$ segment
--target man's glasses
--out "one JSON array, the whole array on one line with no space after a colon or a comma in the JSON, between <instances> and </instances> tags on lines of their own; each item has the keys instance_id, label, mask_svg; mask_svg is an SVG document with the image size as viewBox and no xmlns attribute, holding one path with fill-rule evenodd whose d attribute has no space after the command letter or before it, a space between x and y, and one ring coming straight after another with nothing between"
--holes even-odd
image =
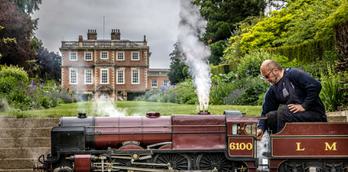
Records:
<instances>
[{"instance_id":1,"label":"man's glasses","mask_svg":"<svg viewBox=\"0 0 348 172\"><path fill-rule=\"evenodd\" d=\"M272 69L265 75L261 75L261 77L260 75L261 79L266 80L268 79L273 71L273 69Z\"/></svg>"}]
</instances>

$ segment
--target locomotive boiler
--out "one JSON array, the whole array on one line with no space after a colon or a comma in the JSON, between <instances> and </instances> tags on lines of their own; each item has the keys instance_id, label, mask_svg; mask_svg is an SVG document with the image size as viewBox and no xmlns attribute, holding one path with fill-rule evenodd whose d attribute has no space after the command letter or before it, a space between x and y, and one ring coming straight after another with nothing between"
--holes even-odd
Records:
<instances>
[{"instance_id":1,"label":"locomotive boiler","mask_svg":"<svg viewBox=\"0 0 348 172\"><path fill-rule=\"evenodd\" d=\"M114 117L87 117L83 115L76 117L65 117L61 118L58 126L53 128L51 132L51 153L45 157L45 155L40 156L39 161L43 165L39 168L45 171L61 172L118 171L191 171L256 172L258 168L256 131L259 118L247 117L236 111L225 111L224 115L184 115L162 116L158 113L148 113L144 116ZM269 159L266 165L271 172L326 171L348 171L348 123L288 123L282 131L276 134L270 134L270 149L266 154Z\"/></svg>"}]
</instances>

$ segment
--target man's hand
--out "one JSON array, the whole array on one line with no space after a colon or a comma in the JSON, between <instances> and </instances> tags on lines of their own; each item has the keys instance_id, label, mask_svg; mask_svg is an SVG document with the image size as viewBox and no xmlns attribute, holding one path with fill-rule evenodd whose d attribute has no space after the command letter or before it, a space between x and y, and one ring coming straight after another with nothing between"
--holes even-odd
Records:
<instances>
[{"instance_id":1,"label":"man's hand","mask_svg":"<svg viewBox=\"0 0 348 172\"><path fill-rule=\"evenodd\" d=\"M261 140L261 139L263 135L263 130L261 129L257 129L257 140Z\"/></svg>"},{"instance_id":2,"label":"man's hand","mask_svg":"<svg viewBox=\"0 0 348 172\"><path fill-rule=\"evenodd\" d=\"M293 113L302 112L306 110L302 107L302 105L301 104L289 104L288 106L289 110Z\"/></svg>"}]
</instances>

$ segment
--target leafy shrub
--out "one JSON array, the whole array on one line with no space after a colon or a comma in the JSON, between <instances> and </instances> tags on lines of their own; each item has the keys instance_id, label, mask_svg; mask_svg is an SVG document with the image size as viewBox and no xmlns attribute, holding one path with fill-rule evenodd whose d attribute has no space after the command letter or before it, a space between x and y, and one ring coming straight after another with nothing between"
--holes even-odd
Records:
<instances>
[{"instance_id":1,"label":"leafy shrub","mask_svg":"<svg viewBox=\"0 0 348 172\"><path fill-rule=\"evenodd\" d=\"M321 77L322 90L321 91L320 96L325 106L327 111L332 111L337 110L337 109L342 103L344 94L341 93L340 90L343 86L341 82L341 76L335 73L334 72L332 67L328 67L328 73L326 74L323 73Z\"/></svg>"},{"instance_id":2,"label":"leafy shrub","mask_svg":"<svg viewBox=\"0 0 348 172\"><path fill-rule=\"evenodd\" d=\"M251 52L247 54L242 58L241 59L237 67L236 74L241 78L251 77L255 77L259 76L260 72L260 66L263 61L267 59L271 59L276 61L281 64L287 66L290 64L294 64L286 57L281 55L270 53L264 50L257 50Z\"/></svg>"},{"instance_id":3,"label":"leafy shrub","mask_svg":"<svg viewBox=\"0 0 348 172\"><path fill-rule=\"evenodd\" d=\"M2 98L0 98L0 112L5 112L9 110L10 108L8 103L6 99Z\"/></svg>"},{"instance_id":4,"label":"leafy shrub","mask_svg":"<svg viewBox=\"0 0 348 172\"><path fill-rule=\"evenodd\" d=\"M67 103L71 103L76 101L72 95L72 94L67 91L68 90L62 89L61 89L59 93L59 96L62 101L62 102Z\"/></svg>"},{"instance_id":5,"label":"leafy shrub","mask_svg":"<svg viewBox=\"0 0 348 172\"><path fill-rule=\"evenodd\" d=\"M20 81L24 83L27 83L29 80L27 72L25 71L21 68L13 66L0 66L0 78L13 77L18 81Z\"/></svg>"},{"instance_id":6,"label":"leafy shrub","mask_svg":"<svg viewBox=\"0 0 348 172\"><path fill-rule=\"evenodd\" d=\"M174 94L175 98L175 102L181 104L195 104L199 101L198 100L195 90L193 86L192 80L188 79L178 84L174 88L169 90L168 93L169 94Z\"/></svg>"},{"instance_id":7,"label":"leafy shrub","mask_svg":"<svg viewBox=\"0 0 348 172\"><path fill-rule=\"evenodd\" d=\"M136 98L136 100L141 101L159 102L161 101L161 96L163 96L163 94L160 89L152 89L148 91L143 95L141 96Z\"/></svg>"},{"instance_id":8,"label":"leafy shrub","mask_svg":"<svg viewBox=\"0 0 348 172\"><path fill-rule=\"evenodd\" d=\"M73 99L71 96L67 95L67 93L61 90L57 84L53 80L49 80L44 83L35 84L35 82L32 82L29 93L33 99L31 106L31 108L48 108L57 106L60 102L64 102L67 103L66 101L62 101L68 99L69 101Z\"/></svg>"},{"instance_id":9,"label":"leafy shrub","mask_svg":"<svg viewBox=\"0 0 348 172\"><path fill-rule=\"evenodd\" d=\"M249 105L257 105L259 104L260 94L264 94L264 93L267 89L267 84L257 77L249 77L238 81L234 83L235 90L234 88L224 99L224 104Z\"/></svg>"},{"instance_id":10,"label":"leafy shrub","mask_svg":"<svg viewBox=\"0 0 348 172\"><path fill-rule=\"evenodd\" d=\"M28 74L21 68L13 66L1 66L0 69L0 96L2 99L6 99L10 105L23 110L28 109L31 101L31 99L26 93L28 81Z\"/></svg>"},{"instance_id":11,"label":"leafy shrub","mask_svg":"<svg viewBox=\"0 0 348 172\"><path fill-rule=\"evenodd\" d=\"M0 98L3 102L7 101L9 105L15 109L24 110L46 108L55 107L62 101L62 97L67 95L59 90L61 90L59 86L53 81L47 81L43 84L39 82L31 81L31 85L29 82L28 74L21 68L13 66L0 66ZM10 108L2 109L7 110L12 110ZM1 103L5 106L7 104Z\"/></svg>"},{"instance_id":12,"label":"leafy shrub","mask_svg":"<svg viewBox=\"0 0 348 172\"><path fill-rule=\"evenodd\" d=\"M246 55L241 59L239 64L237 68L237 74L240 78L251 77L255 77L259 75L259 68L263 60L264 60L271 56L272 55L268 53L263 51L255 51Z\"/></svg>"},{"instance_id":13,"label":"leafy shrub","mask_svg":"<svg viewBox=\"0 0 348 172\"><path fill-rule=\"evenodd\" d=\"M231 83L232 78L235 79L234 74L235 73L231 72L227 74L216 75L212 76L212 82L210 96L210 104L223 104L223 98L227 96L233 89L234 87L232 81Z\"/></svg>"},{"instance_id":14,"label":"leafy shrub","mask_svg":"<svg viewBox=\"0 0 348 172\"><path fill-rule=\"evenodd\" d=\"M180 83L179 83L175 86L163 89L153 89L149 91L148 91L142 96L136 98L136 100L148 101L157 102L167 102L183 104L196 104L198 101L193 85L192 80L188 79L184 81Z\"/></svg>"}]
</instances>

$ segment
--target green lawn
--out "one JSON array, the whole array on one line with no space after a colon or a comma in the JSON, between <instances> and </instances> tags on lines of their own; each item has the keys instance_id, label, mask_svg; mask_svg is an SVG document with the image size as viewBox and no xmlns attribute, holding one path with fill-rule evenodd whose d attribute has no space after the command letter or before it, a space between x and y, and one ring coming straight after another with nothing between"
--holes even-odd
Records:
<instances>
[{"instance_id":1,"label":"green lawn","mask_svg":"<svg viewBox=\"0 0 348 172\"><path fill-rule=\"evenodd\" d=\"M148 102L138 101L118 101L114 107L123 114L128 115L143 115L147 112L159 112L163 115L184 114L197 114L198 110L196 105L177 104L171 103ZM23 111L19 111L1 112L0 115L3 116L31 117L52 117L71 116L75 116L79 112L85 112L89 116L96 116L97 112L94 107L97 106L91 102L78 102L80 103L61 104L54 108L37 110ZM222 114L224 110L238 110L244 113L249 116L257 116L260 114L261 106L247 106L225 105L209 105L209 112L212 114ZM99 104L100 109L107 110L113 107L103 107ZM102 114L105 112L100 112L98 113ZM112 114L116 112L112 112Z\"/></svg>"}]
</instances>

